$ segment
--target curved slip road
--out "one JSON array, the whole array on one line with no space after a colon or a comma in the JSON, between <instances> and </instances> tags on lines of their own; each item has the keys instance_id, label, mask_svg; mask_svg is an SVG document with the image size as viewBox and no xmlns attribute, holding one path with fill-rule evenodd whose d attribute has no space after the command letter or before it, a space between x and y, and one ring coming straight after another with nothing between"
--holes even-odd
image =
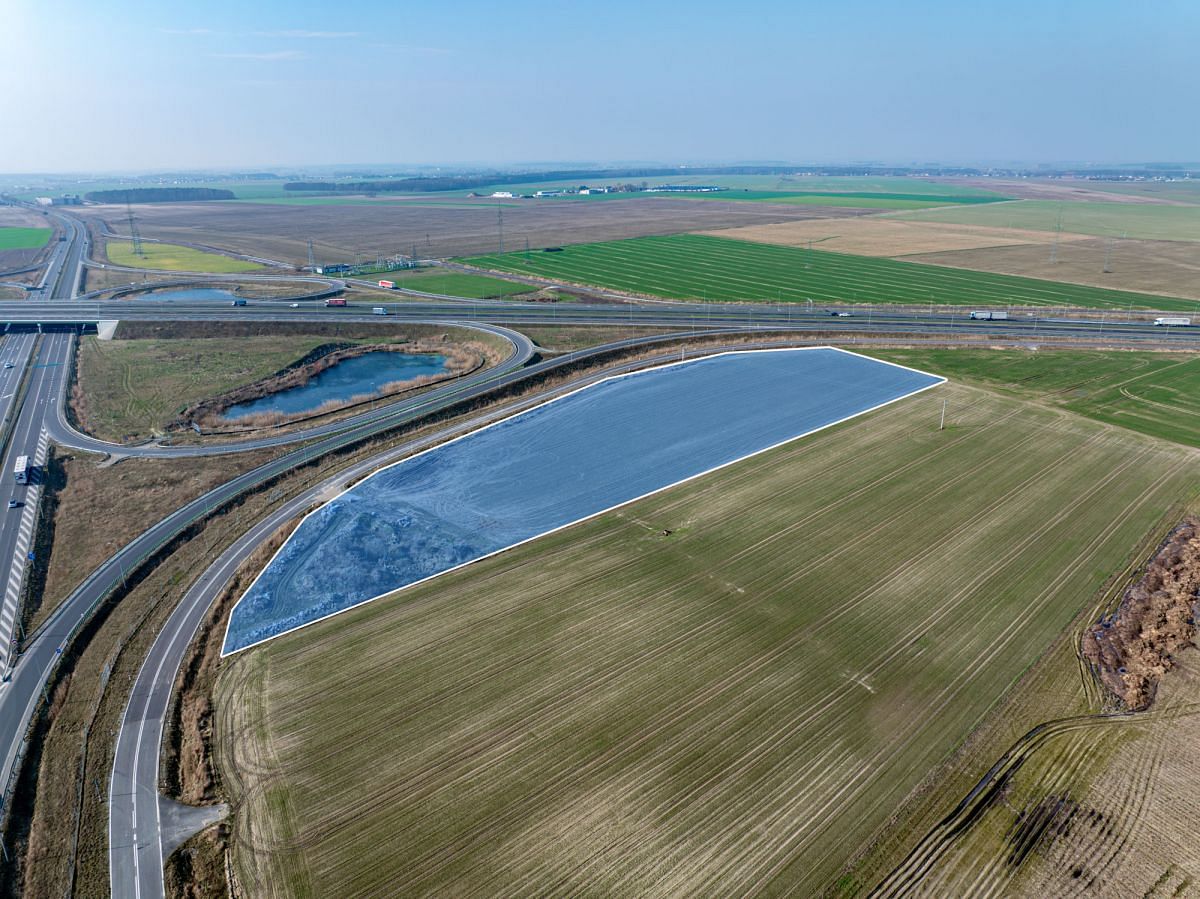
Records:
<instances>
[{"instance_id":1,"label":"curved slip road","mask_svg":"<svg viewBox=\"0 0 1200 899\"><path fill-rule=\"evenodd\" d=\"M427 323L443 325L449 324L502 337L509 342L510 351L504 360L411 397L394 400L382 399L366 411L330 423L235 442L172 446L159 444L125 445L102 440L78 431L66 420L65 405L67 383L74 346L74 335L67 333L49 335L46 339L64 374L55 386L59 392L58 413L48 425L51 440L69 448L121 457L172 458L230 454L266 448L281 447L357 429L404 415L414 410L431 408L474 387L494 380L498 373L520 368L535 354L534 344L526 336L510 329L486 323L456 323L441 321Z\"/></svg>"}]
</instances>

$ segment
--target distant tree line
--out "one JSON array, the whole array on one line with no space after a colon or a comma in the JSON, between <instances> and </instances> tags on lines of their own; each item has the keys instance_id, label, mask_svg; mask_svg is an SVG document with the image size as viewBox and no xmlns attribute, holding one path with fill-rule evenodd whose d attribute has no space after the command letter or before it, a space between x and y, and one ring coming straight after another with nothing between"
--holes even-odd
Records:
<instances>
[{"instance_id":1,"label":"distant tree line","mask_svg":"<svg viewBox=\"0 0 1200 899\"><path fill-rule=\"evenodd\" d=\"M173 188L139 188L95 191L85 194L85 200L100 203L123 204L166 202L183 202L213 200L229 200L236 199L234 192L227 189L171 187Z\"/></svg>"},{"instance_id":2,"label":"distant tree line","mask_svg":"<svg viewBox=\"0 0 1200 899\"><path fill-rule=\"evenodd\" d=\"M523 172L490 172L479 174L444 176L425 176L379 180L341 181L302 181L285 183L284 190L295 191L357 193L408 192L428 192L475 188L500 184L575 181L582 184L587 180L624 178L631 179L657 178L699 175L776 175L797 174L797 166L771 166L666 167ZM911 169L893 169L865 166L834 166L817 169L805 168L806 173L825 175L865 175L910 174ZM950 169L941 173L950 174Z\"/></svg>"}]
</instances>

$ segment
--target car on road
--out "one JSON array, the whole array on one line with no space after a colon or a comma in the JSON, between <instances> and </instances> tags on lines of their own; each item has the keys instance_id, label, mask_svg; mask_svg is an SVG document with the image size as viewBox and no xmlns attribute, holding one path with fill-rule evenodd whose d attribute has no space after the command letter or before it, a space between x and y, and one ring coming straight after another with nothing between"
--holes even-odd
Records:
<instances>
[{"instance_id":1,"label":"car on road","mask_svg":"<svg viewBox=\"0 0 1200 899\"><path fill-rule=\"evenodd\" d=\"M852 313L845 311L830 311L829 314L833 317L851 317Z\"/></svg>"},{"instance_id":2,"label":"car on road","mask_svg":"<svg viewBox=\"0 0 1200 899\"><path fill-rule=\"evenodd\" d=\"M3 367L6 369L11 369L14 367L14 363L10 362L5 362Z\"/></svg>"},{"instance_id":3,"label":"car on road","mask_svg":"<svg viewBox=\"0 0 1200 899\"><path fill-rule=\"evenodd\" d=\"M17 500L11 498L8 502L8 509L14 509L20 507L21 503Z\"/></svg>"},{"instance_id":4,"label":"car on road","mask_svg":"<svg viewBox=\"0 0 1200 899\"><path fill-rule=\"evenodd\" d=\"M293 302L289 304L290 308L298 308L300 304L297 302Z\"/></svg>"}]
</instances>

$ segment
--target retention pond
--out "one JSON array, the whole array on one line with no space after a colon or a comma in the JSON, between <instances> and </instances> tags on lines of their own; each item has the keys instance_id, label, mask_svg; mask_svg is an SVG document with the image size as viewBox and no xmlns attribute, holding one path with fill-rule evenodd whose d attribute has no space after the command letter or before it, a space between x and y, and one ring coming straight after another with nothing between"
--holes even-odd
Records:
<instances>
[{"instance_id":1,"label":"retention pond","mask_svg":"<svg viewBox=\"0 0 1200 899\"><path fill-rule=\"evenodd\" d=\"M342 360L312 376L307 383L229 407L223 414L224 419L234 421L265 413L291 416L311 412L332 401L345 402L355 397L375 395L387 384L443 374L446 369L446 357L435 354L412 354L380 350L365 353Z\"/></svg>"},{"instance_id":2,"label":"retention pond","mask_svg":"<svg viewBox=\"0 0 1200 899\"><path fill-rule=\"evenodd\" d=\"M224 653L234 652L514 546L657 491L941 383L943 378L831 348L728 353L605 380L382 469L308 515L234 607L225 638Z\"/></svg>"}]
</instances>

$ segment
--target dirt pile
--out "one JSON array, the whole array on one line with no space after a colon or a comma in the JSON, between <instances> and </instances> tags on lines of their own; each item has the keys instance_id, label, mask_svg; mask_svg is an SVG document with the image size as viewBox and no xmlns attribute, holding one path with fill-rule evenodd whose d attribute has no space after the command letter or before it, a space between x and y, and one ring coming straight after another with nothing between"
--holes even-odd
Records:
<instances>
[{"instance_id":1,"label":"dirt pile","mask_svg":"<svg viewBox=\"0 0 1200 899\"><path fill-rule=\"evenodd\" d=\"M1149 564L1141 579L1126 589L1117 611L1090 628L1084 635L1082 651L1104 685L1130 710L1143 710L1153 702L1159 681L1174 664L1173 657L1179 650L1194 644L1196 608L1200 591L1200 519L1189 517L1173 530Z\"/></svg>"}]
</instances>

